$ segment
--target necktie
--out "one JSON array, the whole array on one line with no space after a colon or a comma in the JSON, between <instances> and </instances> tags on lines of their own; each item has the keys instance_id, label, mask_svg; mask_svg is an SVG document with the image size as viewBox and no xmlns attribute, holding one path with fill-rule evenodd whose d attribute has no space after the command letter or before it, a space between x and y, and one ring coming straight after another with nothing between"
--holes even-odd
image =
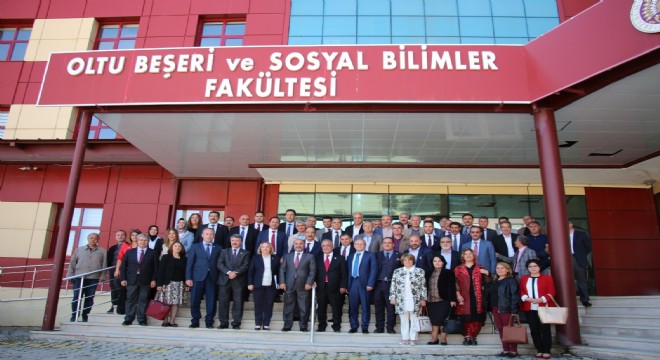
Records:
<instances>
[{"instance_id":1,"label":"necktie","mask_svg":"<svg viewBox=\"0 0 660 360\"><path fill-rule=\"evenodd\" d=\"M273 248L273 252L276 253L276 246L275 248L276 242L276 233L275 231L271 231L271 245Z\"/></svg>"},{"instance_id":2,"label":"necktie","mask_svg":"<svg viewBox=\"0 0 660 360\"><path fill-rule=\"evenodd\" d=\"M338 247L340 243L339 236L339 235L338 231L335 231L335 235L334 239L335 247Z\"/></svg>"},{"instance_id":3,"label":"necktie","mask_svg":"<svg viewBox=\"0 0 660 360\"><path fill-rule=\"evenodd\" d=\"M353 264L353 270L352 274L353 278L357 278L359 274L359 265L361 253L356 253L355 256L356 254Z\"/></svg>"},{"instance_id":4,"label":"necktie","mask_svg":"<svg viewBox=\"0 0 660 360\"><path fill-rule=\"evenodd\" d=\"M388 260L390 259L391 253L389 252L387 252L385 253Z\"/></svg>"},{"instance_id":5,"label":"necktie","mask_svg":"<svg viewBox=\"0 0 660 360\"><path fill-rule=\"evenodd\" d=\"M257 229L259 233L261 230L261 224L257 224Z\"/></svg>"},{"instance_id":6,"label":"necktie","mask_svg":"<svg viewBox=\"0 0 660 360\"><path fill-rule=\"evenodd\" d=\"M144 257L145 251L143 248L140 253L139 259L138 260L138 264L142 264L141 263Z\"/></svg>"},{"instance_id":7,"label":"necktie","mask_svg":"<svg viewBox=\"0 0 660 360\"><path fill-rule=\"evenodd\" d=\"M328 282L328 277L327 273L329 269L330 260L329 259L329 255L326 254L325 263L324 261L325 271L326 269L325 281Z\"/></svg>"},{"instance_id":8,"label":"necktie","mask_svg":"<svg viewBox=\"0 0 660 360\"><path fill-rule=\"evenodd\" d=\"M297 252L296 255L296 257L294 261L294 267L297 269L298 266L300 261L300 253Z\"/></svg>"},{"instance_id":9,"label":"necktie","mask_svg":"<svg viewBox=\"0 0 660 360\"><path fill-rule=\"evenodd\" d=\"M211 252L210 244L206 244L206 248L207 256L209 256L210 258Z\"/></svg>"},{"instance_id":10,"label":"necktie","mask_svg":"<svg viewBox=\"0 0 660 360\"><path fill-rule=\"evenodd\" d=\"M287 229L286 233L287 237L291 236L292 232L291 229L292 225L290 224L287 225Z\"/></svg>"},{"instance_id":11,"label":"necktie","mask_svg":"<svg viewBox=\"0 0 660 360\"><path fill-rule=\"evenodd\" d=\"M483 239L486 240L487 240L487 234L486 236L487 232L487 231L486 229L482 229L483 235Z\"/></svg>"},{"instance_id":12,"label":"necktie","mask_svg":"<svg viewBox=\"0 0 660 360\"><path fill-rule=\"evenodd\" d=\"M307 252L310 253L312 252L313 243L308 243L308 247Z\"/></svg>"},{"instance_id":13,"label":"necktie","mask_svg":"<svg viewBox=\"0 0 660 360\"><path fill-rule=\"evenodd\" d=\"M478 258L479 252L479 244L478 242L474 242L474 249L473 249L475 253L475 254Z\"/></svg>"},{"instance_id":14,"label":"necktie","mask_svg":"<svg viewBox=\"0 0 660 360\"><path fill-rule=\"evenodd\" d=\"M458 243L457 239L457 235L453 235L453 239L454 249L458 251L459 244Z\"/></svg>"},{"instance_id":15,"label":"necktie","mask_svg":"<svg viewBox=\"0 0 660 360\"><path fill-rule=\"evenodd\" d=\"M432 246L431 236L429 235L427 235L427 244L428 248L431 248Z\"/></svg>"},{"instance_id":16,"label":"necktie","mask_svg":"<svg viewBox=\"0 0 660 360\"><path fill-rule=\"evenodd\" d=\"M233 260L235 261L237 257L237 249L234 249L233 252Z\"/></svg>"},{"instance_id":17,"label":"necktie","mask_svg":"<svg viewBox=\"0 0 660 360\"><path fill-rule=\"evenodd\" d=\"M347 254L347 248L348 247L344 246L342 251L342 255L346 260Z\"/></svg>"},{"instance_id":18,"label":"necktie","mask_svg":"<svg viewBox=\"0 0 660 360\"><path fill-rule=\"evenodd\" d=\"M214 224L210 224L210 228L214 230L215 233L216 230L216 225Z\"/></svg>"},{"instance_id":19,"label":"necktie","mask_svg":"<svg viewBox=\"0 0 660 360\"><path fill-rule=\"evenodd\" d=\"M241 227L241 231L240 235L242 238L244 242L245 240L245 227Z\"/></svg>"}]
</instances>

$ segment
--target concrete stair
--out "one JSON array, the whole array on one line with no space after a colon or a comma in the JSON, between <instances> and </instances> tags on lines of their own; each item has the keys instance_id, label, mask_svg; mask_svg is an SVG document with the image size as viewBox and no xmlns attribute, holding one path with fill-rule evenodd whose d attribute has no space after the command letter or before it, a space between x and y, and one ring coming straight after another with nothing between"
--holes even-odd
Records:
<instances>
[{"instance_id":1,"label":"concrete stair","mask_svg":"<svg viewBox=\"0 0 660 360\"><path fill-rule=\"evenodd\" d=\"M629 297L593 297L591 301L593 306L580 311L581 332L583 345L571 347L571 352L577 355L611 359L660 359L660 300L660 296L631 296Z\"/></svg>"},{"instance_id":2,"label":"concrete stair","mask_svg":"<svg viewBox=\"0 0 660 360\"><path fill-rule=\"evenodd\" d=\"M189 329L190 319L190 308L181 307L177 317L178 328L160 327L162 321L149 318L147 327L139 326L136 321L132 326L121 326L124 316L94 312L89 317L89 323L62 322L60 329L54 332L33 331L30 336L35 339L54 339L103 341L158 344L172 346L193 346L216 347L226 349L258 350L264 348L284 350L299 348L315 352L322 352L402 354L464 355L493 355L501 352L501 344L498 334L492 332L493 328L489 318L478 338L479 346L462 346L462 335L448 335L448 346L425 345L430 339L430 334L419 334L418 343L423 345L413 346L399 345L400 334L375 334L373 307L369 334L348 334L349 327L347 305L344 310L341 333L334 333L329 325L326 332L303 333L299 331L297 321L291 332L282 332L282 303L276 303L270 331L254 331L254 321L253 304L247 301L240 330L226 329L206 329L202 321L202 327L197 329ZM529 336L530 344L519 346L519 353L524 354L533 354L534 350L531 344L531 336ZM561 352L562 348L558 347L552 351ZM216 315L215 327L219 325Z\"/></svg>"}]
</instances>

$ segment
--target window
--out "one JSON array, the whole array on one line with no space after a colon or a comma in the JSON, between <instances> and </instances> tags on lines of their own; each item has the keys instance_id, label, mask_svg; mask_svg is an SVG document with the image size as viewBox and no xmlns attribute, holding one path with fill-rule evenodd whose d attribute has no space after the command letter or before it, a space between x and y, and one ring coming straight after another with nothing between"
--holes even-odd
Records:
<instances>
[{"instance_id":1,"label":"window","mask_svg":"<svg viewBox=\"0 0 660 360\"><path fill-rule=\"evenodd\" d=\"M103 208L75 208L72 219L66 255L71 256L73 252L73 249L87 244L87 236L91 233L99 233L103 212Z\"/></svg>"},{"instance_id":2,"label":"window","mask_svg":"<svg viewBox=\"0 0 660 360\"><path fill-rule=\"evenodd\" d=\"M6 127L9 114L9 112L8 111L0 110L0 139L2 139L3 138Z\"/></svg>"},{"instance_id":3,"label":"window","mask_svg":"<svg viewBox=\"0 0 660 360\"><path fill-rule=\"evenodd\" d=\"M88 139L121 139L123 138L107 125L101 121L94 115L92 117L88 134Z\"/></svg>"},{"instance_id":4,"label":"window","mask_svg":"<svg viewBox=\"0 0 660 360\"><path fill-rule=\"evenodd\" d=\"M243 38L245 34L245 20L230 19L225 20L217 20L202 22L199 38L199 46L204 47L229 46L241 46L243 43Z\"/></svg>"},{"instance_id":5,"label":"window","mask_svg":"<svg viewBox=\"0 0 660 360\"><path fill-rule=\"evenodd\" d=\"M134 23L129 23L119 22L121 23L105 24L100 25L94 49L99 50L126 49L133 49L135 46L138 30L138 24Z\"/></svg>"},{"instance_id":6,"label":"window","mask_svg":"<svg viewBox=\"0 0 660 360\"><path fill-rule=\"evenodd\" d=\"M23 61L31 33L31 28L27 27L0 27L0 61Z\"/></svg>"}]
</instances>

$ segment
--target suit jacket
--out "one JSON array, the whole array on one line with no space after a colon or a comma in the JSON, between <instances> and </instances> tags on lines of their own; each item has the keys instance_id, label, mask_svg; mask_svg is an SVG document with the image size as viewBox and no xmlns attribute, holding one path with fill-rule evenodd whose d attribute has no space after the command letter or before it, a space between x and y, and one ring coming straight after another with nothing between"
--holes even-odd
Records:
<instances>
[{"instance_id":1,"label":"suit jacket","mask_svg":"<svg viewBox=\"0 0 660 360\"><path fill-rule=\"evenodd\" d=\"M317 241L313 241L312 248L311 252L309 251L307 242L304 243L305 247L304 252L306 252L310 253L314 256L316 256L322 252L321 245L321 243Z\"/></svg>"},{"instance_id":2,"label":"suit jacket","mask_svg":"<svg viewBox=\"0 0 660 360\"><path fill-rule=\"evenodd\" d=\"M393 250L388 260L384 251L380 251L376 253L377 263L378 267L377 280L382 281L391 281L393 276L394 270L403 266L400 260L401 254L397 251Z\"/></svg>"},{"instance_id":3,"label":"suit jacket","mask_svg":"<svg viewBox=\"0 0 660 360\"><path fill-rule=\"evenodd\" d=\"M494 248L491 242L484 240L479 240L479 252L477 262L480 266L488 270L492 276L495 272L496 260ZM462 246L461 250L471 249L472 244L472 240Z\"/></svg>"},{"instance_id":4,"label":"suit jacket","mask_svg":"<svg viewBox=\"0 0 660 360\"><path fill-rule=\"evenodd\" d=\"M285 221L281 223L280 222L278 230L283 231L286 237L286 228L288 223ZM294 223L292 225L292 231L290 235L293 235L298 233L298 231L295 226L295 220Z\"/></svg>"},{"instance_id":5,"label":"suit jacket","mask_svg":"<svg viewBox=\"0 0 660 360\"><path fill-rule=\"evenodd\" d=\"M162 238L158 237L157 236L153 250L157 253L155 254L159 254L157 262L158 261L160 260L160 255L162 252L164 241ZM129 241L130 243L130 240Z\"/></svg>"},{"instance_id":6,"label":"suit jacket","mask_svg":"<svg viewBox=\"0 0 660 360\"><path fill-rule=\"evenodd\" d=\"M456 280L455 275L453 270L443 269L440 273L437 283L438 292L441 299L453 302L457 302L456 291ZM426 272L427 288L430 286L430 280L433 273L433 268Z\"/></svg>"},{"instance_id":7,"label":"suit jacket","mask_svg":"<svg viewBox=\"0 0 660 360\"><path fill-rule=\"evenodd\" d=\"M251 255L255 253L253 249L256 247L258 234L257 230L251 224L246 227L247 232L245 236L244 247ZM241 226L237 226L231 228L228 233L227 239L226 240L226 244L223 245L223 248L231 248L230 239L231 235L240 235L241 230Z\"/></svg>"},{"instance_id":8,"label":"suit jacket","mask_svg":"<svg viewBox=\"0 0 660 360\"><path fill-rule=\"evenodd\" d=\"M342 256L333 254L335 253L333 252L330 258L331 259L328 270L325 269L325 254L321 253L316 256L316 281L319 291L326 291L339 293L341 288L348 289L348 280L346 262ZM327 283L326 280L326 275L327 277Z\"/></svg>"},{"instance_id":9,"label":"suit jacket","mask_svg":"<svg viewBox=\"0 0 660 360\"><path fill-rule=\"evenodd\" d=\"M456 235L458 242L454 241L454 236L455 235L451 234L449 236L452 240L452 250L455 250L460 252L464 244L470 241L471 241L471 237L468 235L460 233Z\"/></svg>"},{"instance_id":10,"label":"suit jacket","mask_svg":"<svg viewBox=\"0 0 660 360\"><path fill-rule=\"evenodd\" d=\"M347 260L348 256L355 253L355 249L351 243L350 247L349 248L348 254L345 260ZM339 247L334 249L333 252L336 255L340 256L342 255L341 252L342 246Z\"/></svg>"},{"instance_id":11,"label":"suit jacket","mask_svg":"<svg viewBox=\"0 0 660 360\"><path fill-rule=\"evenodd\" d=\"M296 291L304 291L305 285L313 285L316 274L316 262L314 256L308 253L303 252L300 257L298 268L295 267L295 261L296 253L292 252L287 254L280 266L278 280L280 284L286 284L287 291L295 290Z\"/></svg>"},{"instance_id":12,"label":"suit jacket","mask_svg":"<svg viewBox=\"0 0 660 360\"><path fill-rule=\"evenodd\" d=\"M375 285L378 268L376 257L374 254L367 251L363 251L362 256L358 270L358 278L354 279L352 275L353 265L353 260L357 253L350 254L347 261L348 281L348 288L350 288L353 281L359 281L361 288L366 290L366 287L375 288Z\"/></svg>"},{"instance_id":13,"label":"suit jacket","mask_svg":"<svg viewBox=\"0 0 660 360\"><path fill-rule=\"evenodd\" d=\"M553 278L547 275L541 274L537 279L538 294L537 294L536 298L543 298L545 302L551 307L555 307L555 303L551 299L549 295L555 297L556 295ZM520 309L523 311L531 311L531 303L524 300L532 296L532 294L528 292L527 286L527 282L530 278L530 275L526 275L521 278L520 283L520 294L522 302L521 301ZM545 306L545 304L539 304L539 306Z\"/></svg>"},{"instance_id":14,"label":"suit jacket","mask_svg":"<svg viewBox=\"0 0 660 360\"><path fill-rule=\"evenodd\" d=\"M221 251L217 262L218 276L217 283L222 286L226 285L231 281L226 273L232 271L237 273L237 277L233 281L246 285L247 277L247 273L249 265L250 254L249 251L242 249L238 249L236 260L233 259L233 248L226 248Z\"/></svg>"},{"instance_id":15,"label":"suit jacket","mask_svg":"<svg viewBox=\"0 0 660 360\"><path fill-rule=\"evenodd\" d=\"M432 243L430 249L432 250L436 250L440 249L440 237L433 235L431 238ZM422 243L421 242L421 247L423 247L427 248L428 246L425 232L424 234L420 236Z\"/></svg>"},{"instance_id":16,"label":"suit jacket","mask_svg":"<svg viewBox=\"0 0 660 360\"><path fill-rule=\"evenodd\" d=\"M530 259L538 258L536 252L532 249L528 247L524 247L522 250L522 254L520 255L520 259L518 259L518 255L521 250L517 248L513 258L508 258L512 264L512 269L514 273L518 275L518 279L519 278L525 275L530 274L526 266L526 262Z\"/></svg>"},{"instance_id":17,"label":"suit jacket","mask_svg":"<svg viewBox=\"0 0 660 360\"><path fill-rule=\"evenodd\" d=\"M353 229L354 231L354 225L349 225L344 229L344 233L348 234L349 235L353 238L354 238ZM364 231L363 226L360 226L359 233L360 234L364 233Z\"/></svg>"},{"instance_id":18,"label":"suit jacket","mask_svg":"<svg viewBox=\"0 0 660 360\"><path fill-rule=\"evenodd\" d=\"M504 236L505 235L498 235L491 239L496 253L496 258L504 260L510 262L506 259L503 258L508 256L508 250ZM516 249L515 242L518 236L519 235L511 233L511 236L512 244L511 244L515 252Z\"/></svg>"},{"instance_id":19,"label":"suit jacket","mask_svg":"<svg viewBox=\"0 0 660 360\"><path fill-rule=\"evenodd\" d=\"M325 233L325 227L321 227L323 228L317 230L316 233L316 238L319 242L322 241L323 237L323 236ZM332 230L332 228L329 229Z\"/></svg>"},{"instance_id":20,"label":"suit jacket","mask_svg":"<svg viewBox=\"0 0 660 360\"><path fill-rule=\"evenodd\" d=\"M187 255L186 280L200 281L204 281L208 275L210 276L212 281L216 282L218 273L217 268L218 257L219 257L221 250L220 246L212 244L211 256L209 257L205 249L204 242L192 245L190 252Z\"/></svg>"},{"instance_id":21,"label":"suit jacket","mask_svg":"<svg viewBox=\"0 0 660 360\"><path fill-rule=\"evenodd\" d=\"M483 233L486 233L486 237L487 241L491 241L492 242L494 238L498 235L496 230L488 228L484 229L486 230L482 229L482 240L483 238L484 240L484 235Z\"/></svg>"},{"instance_id":22,"label":"suit jacket","mask_svg":"<svg viewBox=\"0 0 660 360\"><path fill-rule=\"evenodd\" d=\"M263 256L260 254L256 254L251 260L249 266L247 280L247 285L252 285L256 288L261 288L264 286L262 284L264 276L265 267L264 266ZM279 260L276 256L272 255L270 263L272 285L273 289L277 284L275 278L278 274L280 266Z\"/></svg>"},{"instance_id":23,"label":"suit jacket","mask_svg":"<svg viewBox=\"0 0 660 360\"><path fill-rule=\"evenodd\" d=\"M573 237L573 255L576 261L580 267L585 268L589 266L588 258L588 254L592 252L591 242L589 237L587 233L582 231L574 230Z\"/></svg>"},{"instance_id":24,"label":"suit jacket","mask_svg":"<svg viewBox=\"0 0 660 360\"><path fill-rule=\"evenodd\" d=\"M452 250L450 255L451 259L447 259L447 255L443 254L441 250L435 250L428 252L425 256L425 260L427 265L427 269L432 270L433 268L433 258L437 255L445 257L445 264L449 265L448 261L451 260L451 264L448 269L453 271L457 266L461 264L461 258L460 252Z\"/></svg>"},{"instance_id":25,"label":"suit jacket","mask_svg":"<svg viewBox=\"0 0 660 360\"><path fill-rule=\"evenodd\" d=\"M332 229L331 230L331 231L327 233L324 233L321 237L321 241L325 240L329 240L333 241L333 245L335 245L334 232L336 230ZM344 234L344 232L343 230L339 230L339 237Z\"/></svg>"},{"instance_id":26,"label":"suit jacket","mask_svg":"<svg viewBox=\"0 0 660 360\"><path fill-rule=\"evenodd\" d=\"M228 239L228 231L229 231L227 227L217 222L216 226L216 230L213 243L220 246L225 247L227 243ZM203 242L202 235L204 229L209 228L209 224L204 224L198 228L195 237L194 244Z\"/></svg>"},{"instance_id":27,"label":"suit jacket","mask_svg":"<svg viewBox=\"0 0 660 360\"><path fill-rule=\"evenodd\" d=\"M409 238L413 233L411 232L413 231L412 227L408 227L403 230L402 234L405 238ZM419 231L419 235L422 236L422 234L424 234L423 228L421 225L418 230Z\"/></svg>"},{"instance_id":28,"label":"suit jacket","mask_svg":"<svg viewBox=\"0 0 660 360\"><path fill-rule=\"evenodd\" d=\"M253 229L258 232L256 233L258 234L259 232L269 228L268 224L264 223L261 223L261 227L260 231L257 231L256 227L256 223L252 223L248 225Z\"/></svg>"},{"instance_id":29,"label":"suit jacket","mask_svg":"<svg viewBox=\"0 0 660 360\"><path fill-rule=\"evenodd\" d=\"M278 259L285 255L288 252L287 247L287 240L284 232L278 230L276 236L276 247L274 250L275 254L278 258ZM254 249L254 254L257 254L259 245L263 242L270 242L271 231L269 227L268 229L261 231L258 235L257 239L257 243Z\"/></svg>"},{"instance_id":30,"label":"suit jacket","mask_svg":"<svg viewBox=\"0 0 660 360\"><path fill-rule=\"evenodd\" d=\"M418 251L417 256L415 260L415 266L422 269L426 271L429 269L426 256L427 254L432 252L432 250L426 247L420 247ZM403 254L410 253L410 248L403 252L405 253Z\"/></svg>"},{"instance_id":31,"label":"suit jacket","mask_svg":"<svg viewBox=\"0 0 660 360\"><path fill-rule=\"evenodd\" d=\"M369 245L366 250L370 252L375 253L379 252L382 248L382 236L378 234L372 233L371 237L371 241ZM365 235L364 233L361 233L356 236L354 241L360 239L364 239Z\"/></svg>"},{"instance_id":32,"label":"suit jacket","mask_svg":"<svg viewBox=\"0 0 660 360\"><path fill-rule=\"evenodd\" d=\"M139 248L133 248L127 251L122 262L120 280L128 282L128 285L149 285L151 281L155 281L157 277L158 259L160 254L147 247L142 261L138 264L138 252ZM140 273L138 276L138 270L139 269Z\"/></svg>"}]
</instances>

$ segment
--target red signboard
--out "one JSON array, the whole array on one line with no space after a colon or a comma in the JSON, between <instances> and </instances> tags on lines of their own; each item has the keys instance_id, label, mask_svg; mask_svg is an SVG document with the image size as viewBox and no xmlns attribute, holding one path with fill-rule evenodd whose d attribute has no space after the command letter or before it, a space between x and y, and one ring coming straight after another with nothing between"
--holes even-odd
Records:
<instances>
[{"instance_id":1,"label":"red signboard","mask_svg":"<svg viewBox=\"0 0 660 360\"><path fill-rule=\"evenodd\" d=\"M40 93L38 105L123 105L168 104L351 102L362 103L382 102L419 103L528 103L529 93L524 50L521 46L430 45L391 45L387 46L300 46L149 49L55 53L51 55Z\"/></svg>"}]
</instances>

